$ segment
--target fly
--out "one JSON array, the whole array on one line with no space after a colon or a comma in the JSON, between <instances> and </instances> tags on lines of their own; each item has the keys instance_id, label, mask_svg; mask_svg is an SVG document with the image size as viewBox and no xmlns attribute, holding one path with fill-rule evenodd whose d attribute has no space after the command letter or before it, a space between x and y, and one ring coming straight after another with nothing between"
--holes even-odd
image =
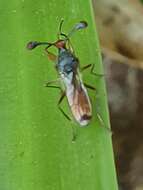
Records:
<instances>
[{"instance_id":1,"label":"fly","mask_svg":"<svg viewBox=\"0 0 143 190\"><path fill-rule=\"evenodd\" d=\"M41 45L46 45L46 46L45 50L47 54L49 59L55 62L55 66L58 73L60 79L64 85L65 90L62 90L61 87L53 86L50 85L59 82L59 80L58 80L47 82L46 86L50 87L59 88L60 88L62 92L62 94L58 103L59 108L62 113L69 119L70 119L60 106L60 104L64 98L66 96L73 116L78 123L82 126L86 126L90 121L92 117L92 108L91 104L86 88L87 87L96 90L91 86L83 83L80 71L82 71L90 67L91 68L91 72L93 72L93 67L91 64L87 65L82 68L80 68L79 61L74 52L70 41L70 38L76 31L87 28L87 22L83 21L78 22L80 23L75 24L71 31L67 35L63 33L62 34L61 27L62 29L63 19L60 24L58 36L58 40L57 41L53 43L32 41L27 44L27 48L31 50ZM49 49L52 45L58 49L58 54L57 56L49 51Z\"/></svg>"}]
</instances>

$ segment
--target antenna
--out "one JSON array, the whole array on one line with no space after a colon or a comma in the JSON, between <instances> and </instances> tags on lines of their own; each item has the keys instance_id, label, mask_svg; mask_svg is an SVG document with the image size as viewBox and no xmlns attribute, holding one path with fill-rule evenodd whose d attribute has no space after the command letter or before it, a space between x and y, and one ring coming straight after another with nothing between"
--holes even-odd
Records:
<instances>
[{"instance_id":1,"label":"antenna","mask_svg":"<svg viewBox=\"0 0 143 190\"><path fill-rule=\"evenodd\" d=\"M88 25L86 21L81 21L75 25L69 33L68 32L67 38L70 38L76 31L86 28Z\"/></svg>"},{"instance_id":2,"label":"antenna","mask_svg":"<svg viewBox=\"0 0 143 190\"><path fill-rule=\"evenodd\" d=\"M62 27L64 20L62 19L60 23L59 27L58 40L60 35L65 37L65 42L67 40L78 30L86 28L88 25L86 21L81 21L75 25L74 26L68 34L69 35L67 35L63 33L62 32Z\"/></svg>"},{"instance_id":3,"label":"antenna","mask_svg":"<svg viewBox=\"0 0 143 190\"><path fill-rule=\"evenodd\" d=\"M35 48L40 45L48 45L49 47L54 44L46 42L43 42L32 41L27 44L27 49L31 50Z\"/></svg>"},{"instance_id":4,"label":"antenna","mask_svg":"<svg viewBox=\"0 0 143 190\"><path fill-rule=\"evenodd\" d=\"M62 19L59 26L58 40L60 40L59 35L60 37L60 35L65 37L66 38L62 41L66 41L69 40L70 37L78 30L80 30L86 28L88 25L86 21L81 21L75 25L74 26L68 34L69 35L67 35L63 33L62 32L62 27L64 20ZM37 47L38 46L43 45L47 45L47 49L48 48L53 45L55 45L55 43L42 42L32 41L28 43L27 46L28 49L31 50Z\"/></svg>"}]
</instances>

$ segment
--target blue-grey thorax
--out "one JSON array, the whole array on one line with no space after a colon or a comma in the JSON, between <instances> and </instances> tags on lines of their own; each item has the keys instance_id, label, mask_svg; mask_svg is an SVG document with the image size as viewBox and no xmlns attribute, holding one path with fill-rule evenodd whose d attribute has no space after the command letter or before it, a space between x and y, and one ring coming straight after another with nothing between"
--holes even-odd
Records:
<instances>
[{"instance_id":1,"label":"blue-grey thorax","mask_svg":"<svg viewBox=\"0 0 143 190\"><path fill-rule=\"evenodd\" d=\"M63 49L59 49L59 52L58 59L56 67L59 73L60 74L65 76L65 77L69 75L71 73L76 73L76 72L78 65L78 60L69 50L62 48Z\"/></svg>"}]
</instances>

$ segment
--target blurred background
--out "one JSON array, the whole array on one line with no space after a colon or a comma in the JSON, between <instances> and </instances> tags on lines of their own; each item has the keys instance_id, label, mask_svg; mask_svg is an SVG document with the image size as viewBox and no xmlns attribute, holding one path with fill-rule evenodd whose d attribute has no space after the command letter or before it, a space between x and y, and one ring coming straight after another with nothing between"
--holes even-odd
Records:
<instances>
[{"instance_id":1,"label":"blurred background","mask_svg":"<svg viewBox=\"0 0 143 190\"><path fill-rule=\"evenodd\" d=\"M139 0L93 0L94 9L97 28L100 39L100 43L102 50L103 61L105 70L106 85L108 92L108 99L110 110L111 125L113 133L113 143L119 186L120 190L143 190L143 1Z\"/></svg>"}]
</instances>

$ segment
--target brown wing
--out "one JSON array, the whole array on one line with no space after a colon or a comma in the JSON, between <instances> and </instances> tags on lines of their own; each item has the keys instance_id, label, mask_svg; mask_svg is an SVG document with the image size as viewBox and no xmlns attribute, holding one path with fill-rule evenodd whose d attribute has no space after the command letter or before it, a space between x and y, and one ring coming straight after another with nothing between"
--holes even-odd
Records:
<instances>
[{"instance_id":1,"label":"brown wing","mask_svg":"<svg viewBox=\"0 0 143 190\"><path fill-rule=\"evenodd\" d=\"M71 107L72 112L76 120L82 125L86 125L88 124L90 119L91 119L92 114L91 105L87 92L83 84L81 85L80 85L74 90L73 103Z\"/></svg>"}]
</instances>

